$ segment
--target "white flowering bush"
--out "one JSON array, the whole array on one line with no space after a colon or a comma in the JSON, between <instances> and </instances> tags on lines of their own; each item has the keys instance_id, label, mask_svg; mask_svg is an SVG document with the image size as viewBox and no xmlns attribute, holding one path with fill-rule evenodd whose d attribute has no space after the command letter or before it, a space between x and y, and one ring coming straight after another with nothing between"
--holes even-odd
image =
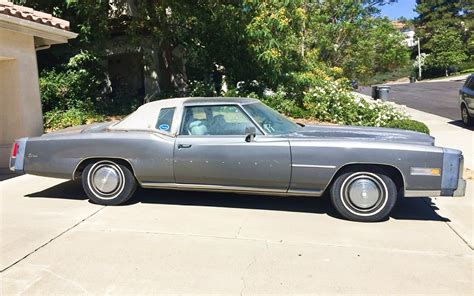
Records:
<instances>
[{"instance_id":1,"label":"white flowering bush","mask_svg":"<svg viewBox=\"0 0 474 296\"><path fill-rule=\"evenodd\" d=\"M400 120L408 118L405 112L397 108L393 103L387 102L366 100L356 96L348 89L343 87L336 81L325 81L311 88L305 93L304 100L304 108L308 111L308 116L322 121L326 121L339 124L355 125L374 126L378 127L385 126L390 122L396 120Z\"/></svg>"},{"instance_id":2,"label":"white flowering bush","mask_svg":"<svg viewBox=\"0 0 474 296\"><path fill-rule=\"evenodd\" d=\"M266 104L282 113L294 118L314 119L321 122L328 122L338 124L365 126L397 128L421 132L429 134L429 129L424 123L409 119L405 111L392 102L376 101L358 96L354 94L346 81L342 80L319 80L313 81L313 85L299 96L287 91L281 86L275 91L260 97L255 93L246 94L245 96L259 98Z\"/></svg>"}]
</instances>

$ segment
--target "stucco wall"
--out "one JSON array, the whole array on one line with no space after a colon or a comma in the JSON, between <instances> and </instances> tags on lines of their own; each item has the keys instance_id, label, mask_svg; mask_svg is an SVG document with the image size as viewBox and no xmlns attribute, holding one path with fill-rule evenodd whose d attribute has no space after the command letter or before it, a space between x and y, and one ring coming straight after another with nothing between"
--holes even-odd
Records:
<instances>
[{"instance_id":1,"label":"stucco wall","mask_svg":"<svg viewBox=\"0 0 474 296\"><path fill-rule=\"evenodd\" d=\"M38 80L38 74L35 48L33 36L7 30L0 28L0 168L4 168L8 166L8 161L11 145L14 139L27 136L37 136L43 133L43 123Z\"/></svg>"}]
</instances>

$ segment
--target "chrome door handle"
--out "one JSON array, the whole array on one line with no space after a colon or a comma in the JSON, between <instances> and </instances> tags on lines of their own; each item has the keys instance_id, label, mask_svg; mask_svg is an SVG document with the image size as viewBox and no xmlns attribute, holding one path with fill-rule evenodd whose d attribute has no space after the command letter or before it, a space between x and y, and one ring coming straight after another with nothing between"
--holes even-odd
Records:
<instances>
[{"instance_id":1,"label":"chrome door handle","mask_svg":"<svg viewBox=\"0 0 474 296\"><path fill-rule=\"evenodd\" d=\"M190 148L193 146L190 144L178 144L178 149L186 148Z\"/></svg>"}]
</instances>

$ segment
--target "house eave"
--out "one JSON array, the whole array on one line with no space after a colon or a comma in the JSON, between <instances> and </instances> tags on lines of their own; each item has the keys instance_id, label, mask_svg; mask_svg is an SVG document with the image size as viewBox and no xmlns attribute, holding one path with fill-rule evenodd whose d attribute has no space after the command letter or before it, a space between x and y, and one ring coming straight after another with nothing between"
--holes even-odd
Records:
<instances>
[{"instance_id":1,"label":"house eave","mask_svg":"<svg viewBox=\"0 0 474 296\"><path fill-rule=\"evenodd\" d=\"M0 14L0 28L17 32L24 34L30 35L35 37L35 46L38 47L46 46L56 44L67 43L69 39L76 38L78 34L70 31L60 29L46 25L22 19L17 17L13 17L8 15Z\"/></svg>"}]
</instances>

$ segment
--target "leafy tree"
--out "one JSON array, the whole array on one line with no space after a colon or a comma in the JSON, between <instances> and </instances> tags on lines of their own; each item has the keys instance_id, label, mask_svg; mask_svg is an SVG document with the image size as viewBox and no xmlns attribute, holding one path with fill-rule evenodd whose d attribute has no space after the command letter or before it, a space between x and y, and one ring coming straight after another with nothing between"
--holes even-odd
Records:
<instances>
[{"instance_id":1,"label":"leafy tree","mask_svg":"<svg viewBox=\"0 0 474 296\"><path fill-rule=\"evenodd\" d=\"M429 43L429 44L432 49L432 53L428 58L428 62L430 65L444 69L447 77L448 75L448 70L450 66L454 66L458 65L468 58L467 57L463 43L460 34L455 31L451 29L443 29L434 33L434 34Z\"/></svg>"},{"instance_id":2,"label":"leafy tree","mask_svg":"<svg viewBox=\"0 0 474 296\"><path fill-rule=\"evenodd\" d=\"M474 2L471 0L464 0L461 2L462 12L461 19L462 17L461 27L466 45L468 54L470 55L470 59L474 62Z\"/></svg>"},{"instance_id":3,"label":"leafy tree","mask_svg":"<svg viewBox=\"0 0 474 296\"><path fill-rule=\"evenodd\" d=\"M39 51L39 61L40 67L46 67L63 63L67 63L70 58L84 50L95 53L101 52L110 36L110 27L111 19L104 17L110 15L111 7L108 0L15 0L15 4L24 5L42 11L50 13L54 16L70 21L71 31L79 33L78 37L69 41L68 44L55 46L47 51Z\"/></svg>"},{"instance_id":4,"label":"leafy tree","mask_svg":"<svg viewBox=\"0 0 474 296\"><path fill-rule=\"evenodd\" d=\"M301 35L305 14L303 8L304 1L270 1L246 0L246 7L253 16L245 29L249 39L249 48L257 58L267 77L262 77L268 85L283 83L287 78L287 74L292 72L301 70L302 61L303 57L299 50Z\"/></svg>"},{"instance_id":5,"label":"leafy tree","mask_svg":"<svg viewBox=\"0 0 474 296\"><path fill-rule=\"evenodd\" d=\"M429 42L433 35L442 28L448 28L461 31L461 20L460 16L462 9L461 4L464 0L417 0L416 12L420 15L416 19L416 34L421 38L422 46L426 49L431 50L432 48Z\"/></svg>"},{"instance_id":6,"label":"leafy tree","mask_svg":"<svg viewBox=\"0 0 474 296\"><path fill-rule=\"evenodd\" d=\"M373 75L377 72L384 72L392 70L396 66L404 65L408 62L407 48L401 43L404 38L392 25L388 18L381 18L377 16L378 10L373 5L382 5L393 1L384 2L380 0L378 3L365 1L333 0L328 0L312 7L310 20L311 36L308 40L308 45L318 52L322 60L331 67L336 66L342 67L346 76L363 80Z\"/></svg>"},{"instance_id":7,"label":"leafy tree","mask_svg":"<svg viewBox=\"0 0 474 296\"><path fill-rule=\"evenodd\" d=\"M94 61L94 65L84 64L84 70L93 75L93 81L100 80L100 62L111 42L116 46L131 46L141 49L147 62L157 64L159 84L162 96L186 95L193 92L193 86L208 85L214 63L222 65L229 84L234 85L239 81L258 81L260 89L266 86L275 89L284 85L289 97L302 94L305 90L323 80L340 79L346 76L359 79L370 76L377 72L389 71L406 61L406 49L400 44L401 36L391 25L390 21L379 17L379 6L395 2L395 0L237 0L140 0L18 0L16 3L43 10L70 21L72 30L80 35L68 45L56 46L47 51L40 52L38 60L41 69L50 70L50 79L55 75L62 79L61 73L69 71L68 61L83 51ZM107 101L101 85L93 94L93 87L86 95L93 101ZM76 89L74 83L85 86L87 81L70 80L71 89ZM118 35L125 37L120 39L112 37Z\"/></svg>"}]
</instances>

